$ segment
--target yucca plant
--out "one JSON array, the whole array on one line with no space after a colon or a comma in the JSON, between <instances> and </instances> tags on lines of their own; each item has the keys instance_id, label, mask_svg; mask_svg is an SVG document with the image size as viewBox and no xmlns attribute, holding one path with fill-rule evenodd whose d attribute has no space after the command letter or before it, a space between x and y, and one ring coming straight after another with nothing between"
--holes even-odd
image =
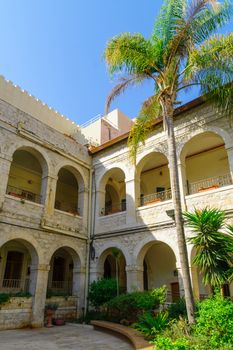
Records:
<instances>
[{"instance_id":1,"label":"yucca plant","mask_svg":"<svg viewBox=\"0 0 233 350\"><path fill-rule=\"evenodd\" d=\"M146 312L140 316L138 322L134 324L134 328L141 332L147 339L153 339L153 338L167 327L169 323L168 316L167 312L162 312L155 316L152 313Z\"/></svg>"},{"instance_id":2,"label":"yucca plant","mask_svg":"<svg viewBox=\"0 0 233 350\"><path fill-rule=\"evenodd\" d=\"M123 92L130 86L140 83L145 80L152 80L154 84L153 95L144 102L138 117L130 133L129 140L130 154L135 161L140 142L144 142L156 120L161 117L167 137L168 153L172 196L174 205L177 237L188 317L189 322L193 324L195 311L193 297L182 217L176 149L173 121L174 112L177 105L178 93L195 85L199 87L202 94L216 102L227 111L232 108L233 100L232 82L233 78L233 34L227 35L213 35L217 30L232 18L233 11L231 2L226 0L221 3L214 0L165 0L154 26L153 32L150 38L146 39L140 34L123 33L113 38L109 41L105 50L105 59L109 68L110 74L122 74L122 78L107 98L106 113L114 98Z\"/></svg>"},{"instance_id":3,"label":"yucca plant","mask_svg":"<svg viewBox=\"0 0 233 350\"><path fill-rule=\"evenodd\" d=\"M212 289L219 288L226 282L231 282L232 278L233 248L233 227L228 225L229 233L224 233L223 230L226 225L226 217L224 211L214 208L207 208L207 207L201 210L195 209L194 212L187 212L183 214L186 221L186 225L196 234L188 239L196 249L196 253L193 259L193 264L197 266L203 275L203 284L212 286Z\"/></svg>"}]
</instances>

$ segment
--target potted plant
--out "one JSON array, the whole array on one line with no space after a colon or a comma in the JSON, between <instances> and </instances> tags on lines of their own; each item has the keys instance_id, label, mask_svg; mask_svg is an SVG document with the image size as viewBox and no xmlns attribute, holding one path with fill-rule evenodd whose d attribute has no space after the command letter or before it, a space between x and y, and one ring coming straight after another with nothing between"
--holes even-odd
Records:
<instances>
[{"instance_id":1,"label":"potted plant","mask_svg":"<svg viewBox=\"0 0 233 350\"><path fill-rule=\"evenodd\" d=\"M47 322L46 327L51 328L49 327L53 327L52 323L52 319L58 307L58 304L54 303L49 303L45 305L45 310L47 317Z\"/></svg>"}]
</instances>

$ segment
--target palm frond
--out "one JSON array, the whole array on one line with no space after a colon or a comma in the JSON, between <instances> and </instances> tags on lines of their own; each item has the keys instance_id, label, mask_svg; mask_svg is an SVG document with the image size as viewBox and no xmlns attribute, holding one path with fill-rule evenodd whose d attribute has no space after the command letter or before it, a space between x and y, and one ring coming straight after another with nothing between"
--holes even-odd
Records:
<instances>
[{"instance_id":1,"label":"palm frond","mask_svg":"<svg viewBox=\"0 0 233 350\"><path fill-rule=\"evenodd\" d=\"M231 2L227 0L225 0L223 4L219 5L216 9L210 8L212 7L207 7L200 12L196 18L192 21L190 33L191 33L194 43L199 45L217 30L230 21L233 15L233 6Z\"/></svg>"},{"instance_id":2,"label":"palm frond","mask_svg":"<svg viewBox=\"0 0 233 350\"><path fill-rule=\"evenodd\" d=\"M232 87L233 77L233 64L232 60L233 54L233 34L226 36L215 36L206 41L197 49L190 54L188 64L190 68L185 72L185 81L188 82L198 83L201 88L201 93L206 95L221 107L227 111L233 109L233 91Z\"/></svg>"},{"instance_id":3,"label":"palm frond","mask_svg":"<svg viewBox=\"0 0 233 350\"><path fill-rule=\"evenodd\" d=\"M216 2L215 0L209 1L211 0L194 0L190 2L186 2L186 6L183 14L183 18L178 23L176 34L168 44L166 52L164 57L165 61L169 64L172 58L177 55L181 57L185 57L194 47L195 42L193 38L193 33L192 26L200 15L204 12L210 8L210 6L214 6Z\"/></svg>"},{"instance_id":4,"label":"palm frond","mask_svg":"<svg viewBox=\"0 0 233 350\"><path fill-rule=\"evenodd\" d=\"M171 1L166 0L164 3L156 20L152 36L152 40L155 42L160 41L164 48L166 48L168 44L174 36L176 34L177 28L183 16L183 11L186 1L184 0L169 0Z\"/></svg>"},{"instance_id":5,"label":"palm frond","mask_svg":"<svg viewBox=\"0 0 233 350\"><path fill-rule=\"evenodd\" d=\"M223 227L225 223L225 212L214 208L205 208L202 210L195 209L194 213L188 212L184 213L184 217L186 221L187 226L191 228L196 234L187 240L192 243L196 249L196 253L193 259L193 264L197 265L203 275L203 280L204 284L210 284L213 286L220 286L230 279L232 274L231 270L233 251L233 236L220 231Z\"/></svg>"},{"instance_id":6,"label":"palm frond","mask_svg":"<svg viewBox=\"0 0 233 350\"><path fill-rule=\"evenodd\" d=\"M105 111L106 115L109 111L109 109L111 104L115 98L125 91L128 87L133 85L136 84L142 83L143 80L148 79L148 76L143 74L139 74L137 75L130 75L126 77L122 77L120 81L112 90L108 96L106 100Z\"/></svg>"},{"instance_id":7,"label":"palm frond","mask_svg":"<svg viewBox=\"0 0 233 350\"><path fill-rule=\"evenodd\" d=\"M139 144L144 142L151 131L155 120L160 116L161 111L161 107L158 101L157 95L155 94L147 99L143 104L139 116L131 129L130 134L128 139L128 143L130 158L136 163L136 157Z\"/></svg>"},{"instance_id":8,"label":"palm frond","mask_svg":"<svg viewBox=\"0 0 233 350\"><path fill-rule=\"evenodd\" d=\"M125 70L129 74L134 74L141 73L145 71L149 71L154 70L156 64L153 53L153 48L151 42L146 40L141 34L136 34L124 33L113 38L109 41L105 50L104 56L111 74L116 72Z\"/></svg>"}]
</instances>

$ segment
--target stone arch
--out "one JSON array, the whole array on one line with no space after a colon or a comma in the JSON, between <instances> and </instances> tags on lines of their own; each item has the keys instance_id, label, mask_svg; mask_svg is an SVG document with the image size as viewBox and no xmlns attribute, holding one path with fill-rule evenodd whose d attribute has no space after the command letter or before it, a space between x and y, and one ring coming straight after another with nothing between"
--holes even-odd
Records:
<instances>
[{"instance_id":1,"label":"stone arch","mask_svg":"<svg viewBox=\"0 0 233 350\"><path fill-rule=\"evenodd\" d=\"M116 274L118 273L119 282L119 286L123 289L126 290L126 259L122 249L116 248L116 246L112 246L104 250L100 256L98 260L98 264L97 268L98 270L102 275L103 276L107 277L116 278ZM108 263L110 270L106 275L106 263ZM119 251L119 256L115 258L114 254L118 251Z\"/></svg>"},{"instance_id":2,"label":"stone arch","mask_svg":"<svg viewBox=\"0 0 233 350\"><path fill-rule=\"evenodd\" d=\"M125 177L125 173L122 169L118 167L113 167L115 168L108 169L102 176L97 183L97 191L99 195L98 203L100 210L99 215L108 215L127 210L126 209L126 190Z\"/></svg>"},{"instance_id":3,"label":"stone arch","mask_svg":"<svg viewBox=\"0 0 233 350\"><path fill-rule=\"evenodd\" d=\"M32 257L33 261L36 265L39 264L44 263L43 253L42 249L39 244L37 240L30 235L22 234L18 234L12 233L6 237L1 237L0 240L0 249L7 243L11 241L17 241L22 243L29 251L33 253Z\"/></svg>"},{"instance_id":4,"label":"stone arch","mask_svg":"<svg viewBox=\"0 0 233 350\"><path fill-rule=\"evenodd\" d=\"M32 295L34 295L36 283L36 275L33 270L38 267L41 256L39 256L39 252L35 246L30 241L20 237L7 237L9 238L1 241L0 252L1 257L0 276L0 289L3 291L13 293L21 291L27 292L31 292Z\"/></svg>"},{"instance_id":5,"label":"stone arch","mask_svg":"<svg viewBox=\"0 0 233 350\"><path fill-rule=\"evenodd\" d=\"M101 245L101 249L96 248L96 253L98 260L97 264L98 268L103 265L103 263L106 257L106 255L112 248L116 248L120 251L121 251L125 259L126 263L126 265L130 264L130 257L128 249L119 242L115 242L113 243L105 243L102 247Z\"/></svg>"},{"instance_id":6,"label":"stone arch","mask_svg":"<svg viewBox=\"0 0 233 350\"><path fill-rule=\"evenodd\" d=\"M187 146L190 141L195 137L201 135L205 133L212 133L222 138L223 142L227 148L233 146L233 142L228 132L221 128L215 126L207 125L209 126L204 125L201 129L196 128L198 129L193 130L188 133L188 138L183 141L178 143L177 152L178 150L178 160L179 158L182 162L183 161L187 153Z\"/></svg>"},{"instance_id":7,"label":"stone arch","mask_svg":"<svg viewBox=\"0 0 233 350\"><path fill-rule=\"evenodd\" d=\"M120 164L121 165L114 165L114 167L108 168L104 168L104 169L100 175L98 177L96 183L96 189L102 191L100 190L104 190L104 186L105 187L109 177L110 177L115 174L114 173L115 171L120 172L123 174L124 174L124 178L126 178L127 171L125 167Z\"/></svg>"},{"instance_id":8,"label":"stone arch","mask_svg":"<svg viewBox=\"0 0 233 350\"><path fill-rule=\"evenodd\" d=\"M136 186L137 184L136 193L138 194L139 202L139 206L142 206L153 203L166 200L171 199L170 176L169 172L168 159L163 153L159 152L148 152L145 156L141 158L137 165L136 170L136 177L141 181L137 181Z\"/></svg>"},{"instance_id":9,"label":"stone arch","mask_svg":"<svg viewBox=\"0 0 233 350\"><path fill-rule=\"evenodd\" d=\"M86 176L85 175L84 171L80 165L75 163L68 160L61 160L55 168L55 174L58 175L59 171L63 168L69 169L73 174L76 178L78 182L82 188L88 188L88 177Z\"/></svg>"},{"instance_id":10,"label":"stone arch","mask_svg":"<svg viewBox=\"0 0 233 350\"><path fill-rule=\"evenodd\" d=\"M192 194L208 189L225 186L232 183L230 169L230 165L227 152L225 146L225 141L221 136L227 137L222 133L211 132L209 128L200 132L196 131L183 146L180 155L180 161L182 165L183 173L182 171L183 182L186 186L185 192L188 194Z\"/></svg>"},{"instance_id":11,"label":"stone arch","mask_svg":"<svg viewBox=\"0 0 233 350\"><path fill-rule=\"evenodd\" d=\"M157 288L161 287L165 285L168 291L168 301L174 301L179 298L180 294L179 289L179 283L177 265L176 259L176 255L173 249L168 244L158 240L154 240L146 243L141 249L138 255L137 260L137 265L139 269L143 275L140 279L144 285L141 289L149 289Z\"/></svg>"},{"instance_id":12,"label":"stone arch","mask_svg":"<svg viewBox=\"0 0 233 350\"><path fill-rule=\"evenodd\" d=\"M61 240L58 244L52 245L51 247L47 252L46 258L46 262L48 265L54 253L58 250L63 248L63 249L67 250L74 260L75 262L75 266L79 268L83 268L85 265L85 258L82 254L80 248L79 250L76 244L75 249L72 243L68 241Z\"/></svg>"},{"instance_id":13,"label":"stone arch","mask_svg":"<svg viewBox=\"0 0 233 350\"><path fill-rule=\"evenodd\" d=\"M7 188L6 190L7 194L26 199L27 200L41 204L44 204L45 198L46 186L47 178L49 171L49 163L46 155L39 150L37 148L25 145L21 145L20 147L16 147L12 155L12 160L9 175Z\"/></svg>"},{"instance_id":14,"label":"stone arch","mask_svg":"<svg viewBox=\"0 0 233 350\"><path fill-rule=\"evenodd\" d=\"M83 268L81 264L81 260L79 255L76 250L69 245L61 245L54 250L54 248L49 262L50 268L48 279L48 291L54 294L59 293L64 293L68 295L74 295L76 296L81 294L81 288L83 284Z\"/></svg>"},{"instance_id":15,"label":"stone arch","mask_svg":"<svg viewBox=\"0 0 233 350\"><path fill-rule=\"evenodd\" d=\"M10 145L8 150L8 154L13 157L14 153L17 151L23 150L28 152L35 156L39 162L42 168L43 174L43 176L47 176L52 171L51 166L51 161L47 152L45 152L43 148L39 147L38 145L25 142L14 142L16 143Z\"/></svg>"},{"instance_id":16,"label":"stone arch","mask_svg":"<svg viewBox=\"0 0 233 350\"><path fill-rule=\"evenodd\" d=\"M146 251L157 242L167 245L173 252L175 256L177 262L179 261L178 248L174 243L174 246L172 240L166 239L158 239L154 237L148 237L140 241L140 243L135 247L134 252L135 259L134 263L140 266L143 262L143 260L146 254Z\"/></svg>"},{"instance_id":17,"label":"stone arch","mask_svg":"<svg viewBox=\"0 0 233 350\"><path fill-rule=\"evenodd\" d=\"M70 165L65 165L60 167L57 175L57 180L55 200L55 208L63 211L72 213L77 214L82 216L84 212L84 198L85 184L84 179L82 175L79 170L74 167Z\"/></svg>"}]
</instances>

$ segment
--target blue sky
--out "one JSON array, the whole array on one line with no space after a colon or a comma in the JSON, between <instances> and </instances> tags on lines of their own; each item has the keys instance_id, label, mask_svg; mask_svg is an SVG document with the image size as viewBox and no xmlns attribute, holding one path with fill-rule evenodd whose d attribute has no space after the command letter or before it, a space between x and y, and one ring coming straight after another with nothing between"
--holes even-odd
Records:
<instances>
[{"instance_id":1,"label":"blue sky","mask_svg":"<svg viewBox=\"0 0 233 350\"><path fill-rule=\"evenodd\" d=\"M122 32L139 32L148 37L151 33L156 15L163 1L158 0L42 0L0 0L0 40L1 44L0 69L1 74L63 114L80 124L104 111L104 105L107 94L115 84L109 77L103 57L103 52L107 42L111 37ZM118 107L131 118L136 116L142 101L151 94L152 88L149 84L132 89L113 102L112 109ZM185 98L186 102L196 96L191 92ZM227 31L233 30L233 26L229 24Z\"/></svg>"}]
</instances>

